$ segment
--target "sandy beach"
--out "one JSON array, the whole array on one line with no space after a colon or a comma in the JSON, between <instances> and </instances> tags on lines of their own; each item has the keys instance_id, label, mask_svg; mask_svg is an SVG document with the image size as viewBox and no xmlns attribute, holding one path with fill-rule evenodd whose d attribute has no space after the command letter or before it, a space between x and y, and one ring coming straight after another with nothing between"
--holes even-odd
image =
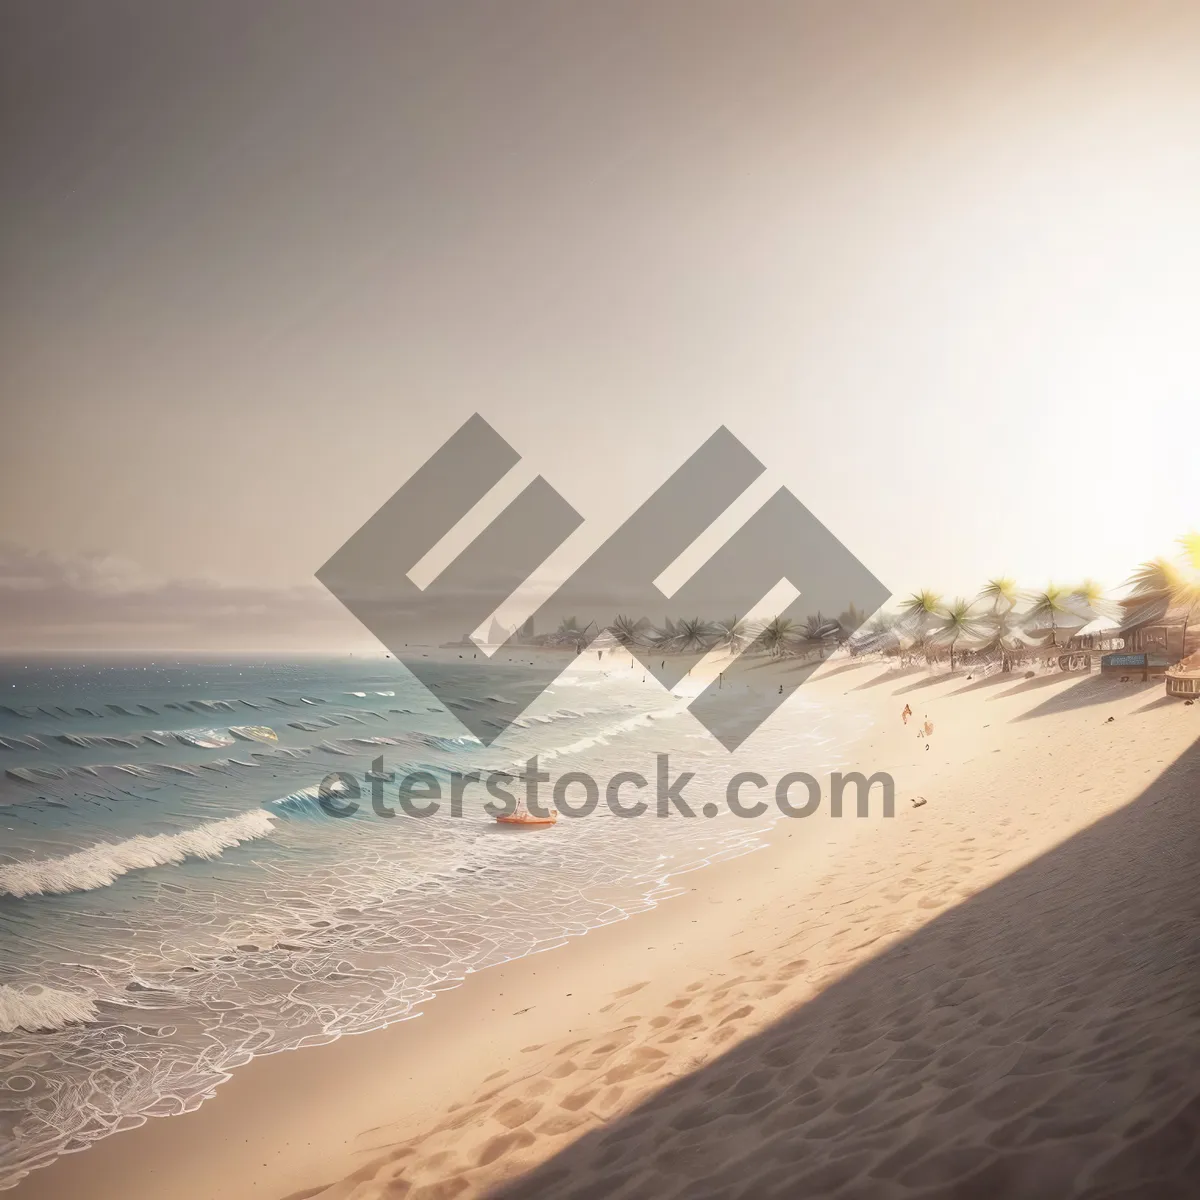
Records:
<instances>
[{"instance_id":1,"label":"sandy beach","mask_svg":"<svg viewBox=\"0 0 1200 1200\"><path fill-rule=\"evenodd\" d=\"M1200 0L498 1L6 0L0 48L5 107L0 548L0 1200L1200 1200Z\"/></svg>"},{"instance_id":2,"label":"sandy beach","mask_svg":"<svg viewBox=\"0 0 1200 1200\"><path fill-rule=\"evenodd\" d=\"M509 1195L590 1197L743 1196L1182 1197L1200 1194L1200 903L1194 879L1200 848L1200 707L1163 699L1162 684L1067 675L974 677L839 662L804 686L823 702L869 710L876 724L853 754L863 769L889 771L896 779L896 816L781 822L767 848L682 877L688 890L647 913L475 976L426 1005L422 1016L379 1032L252 1061L197 1111L118 1134L27 1177L13 1197L373 1200ZM916 734L927 715L935 728L928 740Z\"/></svg>"}]
</instances>

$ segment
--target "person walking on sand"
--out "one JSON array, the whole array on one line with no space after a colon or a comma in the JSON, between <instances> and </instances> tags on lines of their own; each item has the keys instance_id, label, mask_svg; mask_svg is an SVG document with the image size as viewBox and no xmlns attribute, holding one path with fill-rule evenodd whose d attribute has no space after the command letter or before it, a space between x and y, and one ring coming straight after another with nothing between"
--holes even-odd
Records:
<instances>
[{"instance_id":1,"label":"person walking on sand","mask_svg":"<svg viewBox=\"0 0 1200 1200\"><path fill-rule=\"evenodd\" d=\"M902 712L902 722L906 725L909 718L912 714L912 710L910 705L907 702Z\"/></svg>"}]
</instances>

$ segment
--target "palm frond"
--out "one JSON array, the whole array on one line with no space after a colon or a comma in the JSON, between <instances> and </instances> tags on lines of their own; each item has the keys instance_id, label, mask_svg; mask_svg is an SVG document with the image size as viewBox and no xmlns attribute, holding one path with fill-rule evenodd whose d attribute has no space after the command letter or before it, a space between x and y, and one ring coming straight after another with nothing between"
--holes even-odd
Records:
<instances>
[{"instance_id":1,"label":"palm frond","mask_svg":"<svg viewBox=\"0 0 1200 1200\"><path fill-rule=\"evenodd\" d=\"M650 630L650 623L647 618L641 617L636 619L624 614L619 614L607 628L618 643L628 648L634 647L644 643Z\"/></svg>"},{"instance_id":2,"label":"palm frond","mask_svg":"<svg viewBox=\"0 0 1200 1200\"><path fill-rule=\"evenodd\" d=\"M800 638L800 633L793 621L785 617L777 616L764 626L759 636L759 643L766 652L774 657L784 657L795 652Z\"/></svg>"},{"instance_id":3,"label":"palm frond","mask_svg":"<svg viewBox=\"0 0 1200 1200\"><path fill-rule=\"evenodd\" d=\"M988 604L994 611L1002 609L1010 611L1015 609L1020 599L1020 593L1016 580L1007 576L999 576L988 580L976 598L982 603Z\"/></svg>"}]
</instances>

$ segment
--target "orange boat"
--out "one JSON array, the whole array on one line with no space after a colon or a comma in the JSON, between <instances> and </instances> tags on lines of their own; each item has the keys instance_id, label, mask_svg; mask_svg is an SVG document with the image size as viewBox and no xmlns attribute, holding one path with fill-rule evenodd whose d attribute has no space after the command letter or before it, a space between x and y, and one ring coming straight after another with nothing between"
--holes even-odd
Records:
<instances>
[{"instance_id":1,"label":"orange boat","mask_svg":"<svg viewBox=\"0 0 1200 1200\"><path fill-rule=\"evenodd\" d=\"M521 803L514 813L496 816L495 820L502 824L541 826L552 825L556 823L558 816L557 810L552 808L547 811L547 816L536 816Z\"/></svg>"}]
</instances>

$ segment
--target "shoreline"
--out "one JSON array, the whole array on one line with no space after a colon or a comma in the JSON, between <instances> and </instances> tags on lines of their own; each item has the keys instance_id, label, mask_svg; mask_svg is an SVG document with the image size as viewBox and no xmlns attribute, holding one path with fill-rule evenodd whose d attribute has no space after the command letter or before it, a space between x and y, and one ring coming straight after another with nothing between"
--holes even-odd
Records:
<instances>
[{"instance_id":1,"label":"shoreline","mask_svg":"<svg viewBox=\"0 0 1200 1200\"><path fill-rule=\"evenodd\" d=\"M849 752L896 776L896 818L805 821L801 830L777 823L763 848L672 878L684 891L639 914L570 939L563 945L477 973L425 1006L420 1017L323 1046L259 1057L237 1071L198 1110L115 1135L30 1174L8 1193L21 1200L72 1194L181 1200L299 1195L335 1198L392 1195L375 1176L427 1184L455 1175L462 1194L478 1194L557 1152L587 1130L617 1118L646 1092L688 1074L737 1041L818 994L849 970L977 889L951 877L938 904L875 907L867 920L845 918L869 903L897 848L936 825L949 796L977 786L987 750L1037 756L1044 741L1079 721L1079 711L1048 712L1037 730L1018 719L1033 707L1080 684L1073 676L978 681L835 662L805 685L818 700L867 708L878 722ZM643 1066L609 1068L590 1090L573 1086L559 1098L556 1115L531 1131L520 1117L549 1089L556 1055L572 1044L625 1047L635 1029ZM1129 798L1110 786L1101 809L1075 808L1026 831L1016 846L993 845L987 868L1034 856ZM702 996L741 996L737 1005L714 1004L711 1018L670 1042L671 1013L687 1008L689 987ZM900 692L936 715L936 732L927 744L899 722ZM763 970L781 950L763 951L764 942L803 948L807 967L783 979ZM1130 716L1147 689L1112 686L1102 708ZM1168 719L1179 744L1200 725L1182 705ZM454 1106L481 1126L466 1134L455 1128ZM564 1079L588 1074L571 1055ZM760 978L747 981L739 965L754 962ZM920 790L928 806L912 808L908 799ZM453 1170L446 1156L464 1156Z\"/></svg>"},{"instance_id":2,"label":"shoreline","mask_svg":"<svg viewBox=\"0 0 1200 1200\"><path fill-rule=\"evenodd\" d=\"M621 969L641 959L634 950L643 930L649 941L642 973L662 970L661 945L680 940L695 921L712 928L712 908L729 892L746 893L744 864L798 835L800 857L822 855L859 820L832 822L816 838L812 819L793 823L784 817L761 829L762 846L669 876L667 895L640 911L439 988L410 1016L368 1033L344 1035L327 1044L258 1055L236 1069L199 1107L167 1117L149 1117L136 1127L105 1137L31 1172L3 1194L24 1200L87 1188L88 1197L169 1196L173 1200L210 1200L218 1186L192 1159L196 1144L218 1146L236 1162L232 1181L222 1165L218 1190L229 1198L286 1195L312 1178L308 1170L296 1166L297 1151L312 1169L334 1162L347 1171L357 1165L356 1145L367 1113L386 1103L390 1115L400 1098L378 1072L378 1057L408 1067L410 1080L420 1080L421 1100L412 1105L412 1119L427 1116L430 1091L446 1106L456 1099L455 1087L440 1088L446 1060L469 1064L498 1051L494 1028L478 1038L479 1011L502 1018L506 994L526 998L513 1011L534 1007L547 974L597 979L613 970L609 959L618 959ZM313 1123L311 1078L321 1078L321 1092L340 1096L335 1115L322 1117L308 1145L297 1147L295 1129ZM775 688L795 665L755 661L747 670L757 687ZM587 987L579 986L562 1009L570 1020L581 1021L595 1005ZM518 1023L502 1046L514 1062L532 1036ZM869 733L847 744L850 754L869 737ZM580 664L589 676L597 668L588 659ZM555 1015L555 1028L572 1029ZM824 805L816 820L829 819Z\"/></svg>"}]
</instances>

